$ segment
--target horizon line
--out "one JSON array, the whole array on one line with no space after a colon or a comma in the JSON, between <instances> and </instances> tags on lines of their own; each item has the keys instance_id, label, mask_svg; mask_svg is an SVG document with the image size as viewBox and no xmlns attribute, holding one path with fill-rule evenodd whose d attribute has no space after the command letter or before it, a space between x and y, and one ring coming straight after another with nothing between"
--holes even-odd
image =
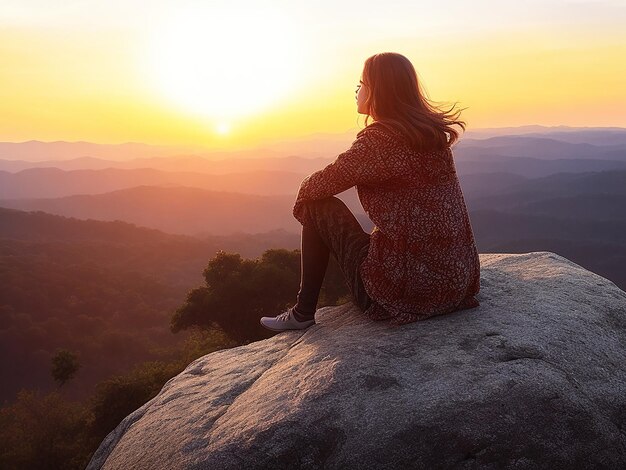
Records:
<instances>
[{"instance_id":1,"label":"horizon line","mask_svg":"<svg viewBox=\"0 0 626 470\"><path fill-rule=\"evenodd\" d=\"M210 147L195 144L157 144L135 141L128 141L113 143L79 140L75 141L63 140L56 140L48 141L36 139L31 139L24 141L0 141L0 144L26 144L30 143L53 144L84 144L114 146L137 145L152 147L169 148L186 148L209 149ZM557 125L550 126L535 124L525 124L527 125L513 126L489 127L474 128L464 131L461 136L468 132L489 131L530 128L553 129L592 130L611 130L626 131L626 127L614 126L579 126ZM314 136L325 135L340 135L348 133L358 128L350 128L343 132L318 132L307 134L297 137L292 137L273 141L272 143L284 141L303 140ZM237 151L231 149L215 147L219 151ZM264 145L272 145L267 142L251 148L258 148ZM248 147L239 149L244 150Z\"/></svg>"}]
</instances>

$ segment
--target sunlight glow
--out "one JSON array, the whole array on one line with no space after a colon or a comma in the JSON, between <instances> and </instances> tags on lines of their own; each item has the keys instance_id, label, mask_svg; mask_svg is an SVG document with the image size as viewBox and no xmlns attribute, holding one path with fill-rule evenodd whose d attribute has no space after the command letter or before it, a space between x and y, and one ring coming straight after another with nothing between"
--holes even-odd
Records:
<instances>
[{"instance_id":1,"label":"sunlight glow","mask_svg":"<svg viewBox=\"0 0 626 470\"><path fill-rule=\"evenodd\" d=\"M217 134L218 133L224 135L224 134L228 134L230 131L230 126L229 124L224 122L220 122L216 127Z\"/></svg>"},{"instance_id":2,"label":"sunlight glow","mask_svg":"<svg viewBox=\"0 0 626 470\"><path fill-rule=\"evenodd\" d=\"M377 52L392 51L403 53L412 61L432 99L446 103L458 103L469 128L527 125L612 126L626 127L626 59L626 0L501 0L449 0L445 8L425 7L425 3L390 0L373 8L355 0L302 2L283 0L234 1L230 0L133 0L52 2L48 0L6 0L0 3L0 141L92 141L104 143L138 142L225 149L246 148L300 136L364 128L366 118L356 112L354 90L366 58Z\"/></svg>"},{"instance_id":3,"label":"sunlight glow","mask_svg":"<svg viewBox=\"0 0 626 470\"><path fill-rule=\"evenodd\" d=\"M273 106L293 92L296 81L302 74L304 56L297 32L290 27L291 22L278 11L267 7L260 9L250 5L244 10L231 10L228 6L179 11L154 31L149 43L149 72L158 90L177 105L188 111L213 119L217 122L216 129L221 133L226 133L231 127L224 122L232 123L238 118L258 114Z\"/></svg>"}]
</instances>

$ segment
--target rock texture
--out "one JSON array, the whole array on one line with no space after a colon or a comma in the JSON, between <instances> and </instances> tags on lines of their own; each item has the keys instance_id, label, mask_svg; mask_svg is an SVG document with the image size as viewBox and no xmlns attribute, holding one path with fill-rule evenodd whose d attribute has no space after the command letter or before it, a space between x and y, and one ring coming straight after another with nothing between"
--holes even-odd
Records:
<instances>
[{"instance_id":1,"label":"rock texture","mask_svg":"<svg viewBox=\"0 0 626 470\"><path fill-rule=\"evenodd\" d=\"M304 331L283 332L267 340L203 356L167 383L156 397L130 415L104 440L90 462L88 469L407 469L489 469L512 468L519 469L626 468L626 293L605 279L549 251L523 254L481 254L481 306L398 327L368 320L351 303L317 310L317 324Z\"/></svg>"}]
</instances>

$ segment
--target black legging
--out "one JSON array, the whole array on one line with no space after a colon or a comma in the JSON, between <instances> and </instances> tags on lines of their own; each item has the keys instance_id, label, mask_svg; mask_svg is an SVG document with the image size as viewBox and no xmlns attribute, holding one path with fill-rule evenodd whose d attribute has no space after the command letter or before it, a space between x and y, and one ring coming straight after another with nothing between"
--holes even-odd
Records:
<instances>
[{"instance_id":1,"label":"black legging","mask_svg":"<svg viewBox=\"0 0 626 470\"><path fill-rule=\"evenodd\" d=\"M359 267L367 255L370 237L362 228L348 207L338 198L334 196L322 199L307 201L305 205L312 223L303 225L301 240L301 281L295 308L300 316L312 318L316 310L319 295L329 261L329 255L331 252L339 264L356 305L364 312L372 302L365 290L360 274Z\"/></svg>"}]
</instances>

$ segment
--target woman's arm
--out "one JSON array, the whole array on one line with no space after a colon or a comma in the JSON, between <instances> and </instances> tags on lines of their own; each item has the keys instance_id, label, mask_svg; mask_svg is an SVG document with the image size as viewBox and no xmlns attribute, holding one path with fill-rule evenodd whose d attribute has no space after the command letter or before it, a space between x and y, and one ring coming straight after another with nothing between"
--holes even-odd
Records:
<instances>
[{"instance_id":1,"label":"woman's arm","mask_svg":"<svg viewBox=\"0 0 626 470\"><path fill-rule=\"evenodd\" d=\"M363 184L373 184L385 180L388 176L382 162L380 147L368 134L363 134L354 141L349 149L341 154L331 163L324 168L306 177L301 184L293 210L294 217L304 225L307 221L307 216L303 206L304 201L326 198L342 192L356 185Z\"/></svg>"}]
</instances>

